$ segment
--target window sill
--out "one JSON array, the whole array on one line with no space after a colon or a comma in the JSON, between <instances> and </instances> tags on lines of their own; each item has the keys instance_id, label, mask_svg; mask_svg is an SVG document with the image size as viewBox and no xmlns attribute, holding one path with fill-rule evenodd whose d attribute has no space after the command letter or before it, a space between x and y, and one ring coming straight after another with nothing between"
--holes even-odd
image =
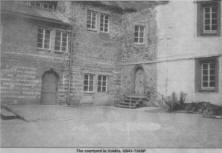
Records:
<instances>
[{"instance_id":1,"label":"window sill","mask_svg":"<svg viewBox=\"0 0 222 153\"><path fill-rule=\"evenodd\" d=\"M93 32L97 32L97 29L93 29L87 28L87 30Z\"/></svg>"},{"instance_id":2,"label":"window sill","mask_svg":"<svg viewBox=\"0 0 222 153\"><path fill-rule=\"evenodd\" d=\"M220 36L220 33L219 32L215 33L203 33L203 32L198 36L202 37L200 36L205 37L209 37L207 36L212 37L216 37Z\"/></svg>"},{"instance_id":3,"label":"window sill","mask_svg":"<svg viewBox=\"0 0 222 153\"><path fill-rule=\"evenodd\" d=\"M38 48L37 46L37 50L40 51L44 51L51 52L51 49Z\"/></svg>"},{"instance_id":4,"label":"window sill","mask_svg":"<svg viewBox=\"0 0 222 153\"><path fill-rule=\"evenodd\" d=\"M203 93L214 93L219 91L216 89L199 89L198 92Z\"/></svg>"},{"instance_id":5,"label":"window sill","mask_svg":"<svg viewBox=\"0 0 222 153\"><path fill-rule=\"evenodd\" d=\"M84 94L95 94L95 92L93 91L84 91Z\"/></svg>"},{"instance_id":6,"label":"window sill","mask_svg":"<svg viewBox=\"0 0 222 153\"><path fill-rule=\"evenodd\" d=\"M138 43L134 42L134 45L137 46L145 46L145 43Z\"/></svg>"},{"instance_id":7,"label":"window sill","mask_svg":"<svg viewBox=\"0 0 222 153\"><path fill-rule=\"evenodd\" d=\"M54 50L54 53L59 54L63 54L67 51L60 51Z\"/></svg>"}]
</instances>

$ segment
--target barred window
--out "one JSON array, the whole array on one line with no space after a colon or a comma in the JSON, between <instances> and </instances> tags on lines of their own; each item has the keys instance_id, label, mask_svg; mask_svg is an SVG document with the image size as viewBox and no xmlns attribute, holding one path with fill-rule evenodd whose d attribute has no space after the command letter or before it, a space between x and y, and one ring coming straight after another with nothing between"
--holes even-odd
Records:
<instances>
[{"instance_id":1,"label":"barred window","mask_svg":"<svg viewBox=\"0 0 222 153\"><path fill-rule=\"evenodd\" d=\"M88 92L93 91L93 76L95 75L91 74L85 74L84 77L84 91Z\"/></svg>"},{"instance_id":2,"label":"barred window","mask_svg":"<svg viewBox=\"0 0 222 153\"><path fill-rule=\"evenodd\" d=\"M136 25L135 27L134 38L134 42L137 43L144 43L144 31L145 27L140 25Z\"/></svg>"},{"instance_id":3,"label":"barred window","mask_svg":"<svg viewBox=\"0 0 222 153\"><path fill-rule=\"evenodd\" d=\"M97 91L100 92L107 92L107 76L105 75L98 75L98 82Z\"/></svg>"},{"instance_id":4,"label":"barred window","mask_svg":"<svg viewBox=\"0 0 222 153\"><path fill-rule=\"evenodd\" d=\"M108 27L109 29L108 25L109 27L109 16L105 14L101 14L100 17L100 31L103 32L108 32Z\"/></svg>"},{"instance_id":5,"label":"barred window","mask_svg":"<svg viewBox=\"0 0 222 153\"><path fill-rule=\"evenodd\" d=\"M44 29L46 28L39 27L38 30L37 47L43 49L50 49L50 30L48 29Z\"/></svg>"},{"instance_id":6,"label":"barred window","mask_svg":"<svg viewBox=\"0 0 222 153\"><path fill-rule=\"evenodd\" d=\"M60 31L56 30L55 41L55 50L59 52L67 51L68 49L68 32L62 31Z\"/></svg>"},{"instance_id":7,"label":"barred window","mask_svg":"<svg viewBox=\"0 0 222 153\"><path fill-rule=\"evenodd\" d=\"M87 10L87 28L93 30L97 29L96 28L96 15L97 13L96 12L91 10Z\"/></svg>"}]
</instances>

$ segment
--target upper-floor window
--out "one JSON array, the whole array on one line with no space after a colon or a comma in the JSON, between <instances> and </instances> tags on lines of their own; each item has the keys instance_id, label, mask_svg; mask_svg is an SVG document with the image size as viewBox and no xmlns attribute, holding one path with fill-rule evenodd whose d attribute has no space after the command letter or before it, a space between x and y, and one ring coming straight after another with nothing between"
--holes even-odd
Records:
<instances>
[{"instance_id":1,"label":"upper-floor window","mask_svg":"<svg viewBox=\"0 0 222 153\"><path fill-rule=\"evenodd\" d=\"M106 75L98 75L98 82L97 91L100 92L106 92L107 90L107 82L108 80Z\"/></svg>"},{"instance_id":2,"label":"upper-floor window","mask_svg":"<svg viewBox=\"0 0 222 153\"><path fill-rule=\"evenodd\" d=\"M96 25L97 13L96 12L91 10L87 10L87 29L92 30L96 30Z\"/></svg>"},{"instance_id":3,"label":"upper-floor window","mask_svg":"<svg viewBox=\"0 0 222 153\"><path fill-rule=\"evenodd\" d=\"M137 25L135 26L134 37L134 42L139 44L143 44L144 42L144 33L145 27L141 25Z\"/></svg>"},{"instance_id":4,"label":"upper-floor window","mask_svg":"<svg viewBox=\"0 0 222 153\"><path fill-rule=\"evenodd\" d=\"M50 30L45 28L39 27L38 30L37 43L37 47L43 49L50 49Z\"/></svg>"},{"instance_id":5,"label":"upper-floor window","mask_svg":"<svg viewBox=\"0 0 222 153\"><path fill-rule=\"evenodd\" d=\"M42 9L51 10L55 10L57 6L57 1L28 1L27 3L29 7L39 8Z\"/></svg>"},{"instance_id":6,"label":"upper-floor window","mask_svg":"<svg viewBox=\"0 0 222 153\"><path fill-rule=\"evenodd\" d=\"M93 90L93 79L94 75L92 74L84 74L84 91L88 92L92 92Z\"/></svg>"},{"instance_id":7,"label":"upper-floor window","mask_svg":"<svg viewBox=\"0 0 222 153\"><path fill-rule=\"evenodd\" d=\"M68 50L68 32L56 30L55 37L55 50L59 52L63 52Z\"/></svg>"},{"instance_id":8,"label":"upper-floor window","mask_svg":"<svg viewBox=\"0 0 222 153\"><path fill-rule=\"evenodd\" d=\"M218 35L220 32L220 5L219 1L215 0L216 1L203 1L198 3L198 17L199 19L198 23L199 33L202 35Z\"/></svg>"},{"instance_id":9,"label":"upper-floor window","mask_svg":"<svg viewBox=\"0 0 222 153\"><path fill-rule=\"evenodd\" d=\"M199 59L197 65L198 63L197 72L197 82L198 80L200 84L199 86L199 90L202 91L215 91L218 85L218 69L217 58L205 58L203 59Z\"/></svg>"},{"instance_id":10,"label":"upper-floor window","mask_svg":"<svg viewBox=\"0 0 222 153\"><path fill-rule=\"evenodd\" d=\"M108 32L109 20L109 16L106 14L101 14L100 17L100 31L103 32Z\"/></svg>"}]
</instances>

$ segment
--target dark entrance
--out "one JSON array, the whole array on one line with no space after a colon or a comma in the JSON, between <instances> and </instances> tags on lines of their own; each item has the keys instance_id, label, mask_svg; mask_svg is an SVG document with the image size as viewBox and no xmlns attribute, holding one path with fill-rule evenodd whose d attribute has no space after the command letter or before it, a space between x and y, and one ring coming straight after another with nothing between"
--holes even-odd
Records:
<instances>
[{"instance_id":1,"label":"dark entrance","mask_svg":"<svg viewBox=\"0 0 222 153\"><path fill-rule=\"evenodd\" d=\"M42 83L41 100L41 104L46 104L51 105L56 104L57 94L58 83L59 77L57 73L52 69L49 69L51 70L45 72L42 77Z\"/></svg>"}]
</instances>

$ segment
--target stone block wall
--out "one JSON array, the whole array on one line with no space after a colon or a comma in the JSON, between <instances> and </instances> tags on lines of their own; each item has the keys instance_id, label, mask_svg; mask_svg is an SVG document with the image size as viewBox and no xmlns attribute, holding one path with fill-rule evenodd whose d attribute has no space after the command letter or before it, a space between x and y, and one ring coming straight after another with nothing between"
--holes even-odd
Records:
<instances>
[{"instance_id":1,"label":"stone block wall","mask_svg":"<svg viewBox=\"0 0 222 153\"><path fill-rule=\"evenodd\" d=\"M74 34L73 47L72 82L73 92L71 93L73 98L80 98L80 103L92 103L100 105L101 104L107 104L109 105L113 103L113 98L119 88L119 84L116 83L119 78L117 75L119 74L116 69L118 64L122 47L121 43L123 35L121 26L122 20L121 14L119 14L110 10L106 10L103 8L85 4L80 2L73 2L70 8L63 11L73 20L74 24L73 28ZM88 30L86 25L87 13L88 8L89 9L97 12L97 31L92 31ZM87 93L83 91L83 81L85 73L90 73L94 75L94 87L93 92ZM104 33L99 31L99 17L100 13L105 13L109 15L109 33ZM97 79L98 75L108 75L108 91L104 93L97 92Z\"/></svg>"},{"instance_id":2,"label":"stone block wall","mask_svg":"<svg viewBox=\"0 0 222 153\"><path fill-rule=\"evenodd\" d=\"M155 63L151 64L145 64L156 59L157 38L156 31L156 22L155 17L156 13L154 8L151 7L143 10L123 15L123 28L125 26L123 46L122 44L121 61L121 88L122 94L135 94L135 68L139 66L144 70L145 78L145 88L144 95L150 94L151 98L155 98L156 94L156 80L157 74L156 67ZM145 26L145 35L144 39L145 39L143 44L134 44L134 31L135 25L141 25Z\"/></svg>"},{"instance_id":3,"label":"stone block wall","mask_svg":"<svg viewBox=\"0 0 222 153\"><path fill-rule=\"evenodd\" d=\"M48 27L52 29L56 28L60 29L64 26L55 24L16 15L17 14L2 14L2 33L1 56L1 97L2 103L12 104L23 103L33 104L36 103L40 103L41 92L42 82L42 74L52 68L59 76L57 100L56 104L57 103L64 102L64 94L65 94L63 82L63 74L65 70L65 54L57 54L51 50L52 51L44 50L39 50L37 47L37 38L38 26L44 26Z\"/></svg>"}]
</instances>

